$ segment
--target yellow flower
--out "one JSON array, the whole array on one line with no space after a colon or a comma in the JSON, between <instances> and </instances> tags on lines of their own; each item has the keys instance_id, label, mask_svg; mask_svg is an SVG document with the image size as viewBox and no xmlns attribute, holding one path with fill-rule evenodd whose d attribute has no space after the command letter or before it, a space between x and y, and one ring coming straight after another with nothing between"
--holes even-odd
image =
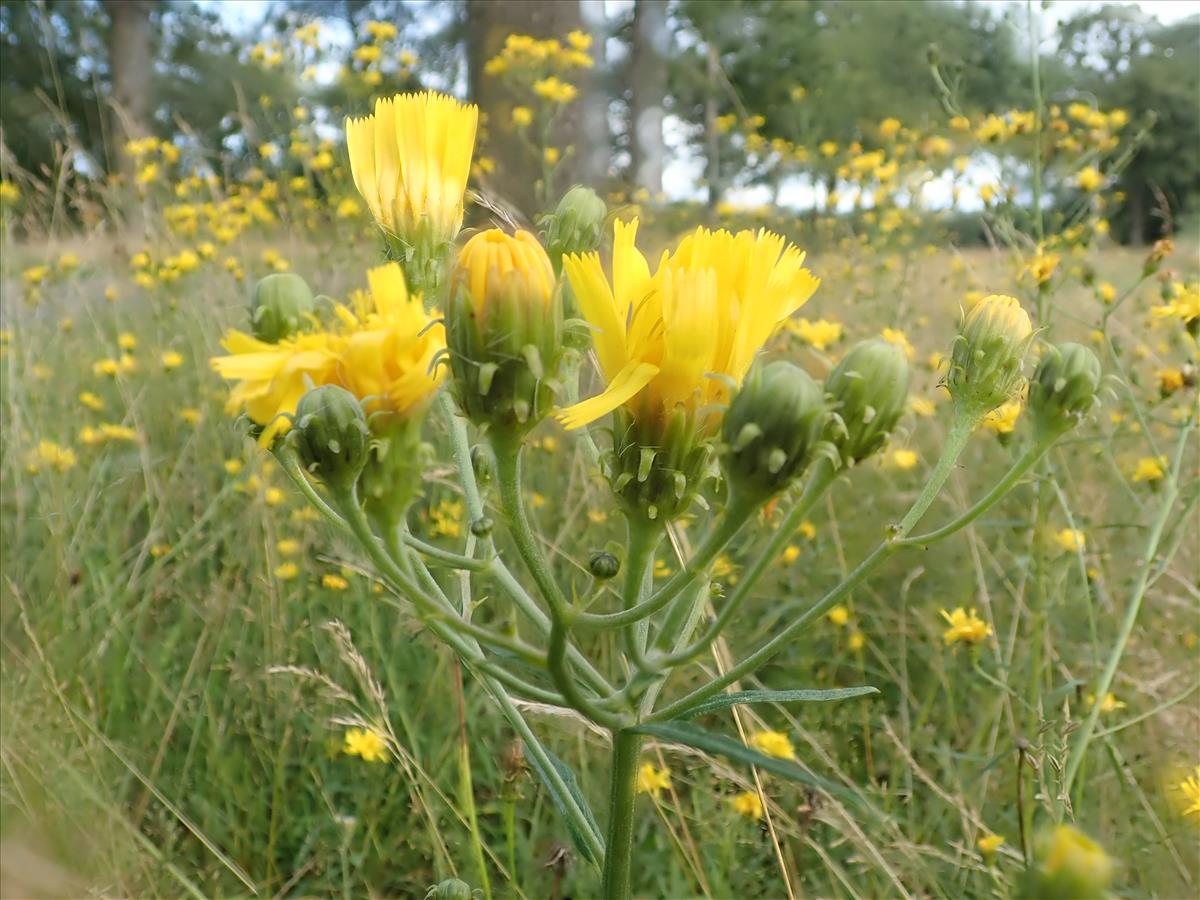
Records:
<instances>
[{"instance_id":1,"label":"yellow flower","mask_svg":"<svg viewBox=\"0 0 1200 900\"><path fill-rule=\"evenodd\" d=\"M879 132L882 138L890 138L894 136L900 131L902 124L899 119L892 117L887 117L879 124Z\"/></svg>"},{"instance_id":2,"label":"yellow flower","mask_svg":"<svg viewBox=\"0 0 1200 900\"><path fill-rule=\"evenodd\" d=\"M758 794L752 791L746 791L735 795L731 801L733 808L737 814L753 820L761 819L764 814L763 804Z\"/></svg>"},{"instance_id":3,"label":"yellow flower","mask_svg":"<svg viewBox=\"0 0 1200 900\"><path fill-rule=\"evenodd\" d=\"M801 340L819 350L823 350L840 340L843 330L841 323L822 319L811 321L801 317L791 325L791 329Z\"/></svg>"},{"instance_id":4,"label":"yellow flower","mask_svg":"<svg viewBox=\"0 0 1200 900\"><path fill-rule=\"evenodd\" d=\"M781 556L785 564L792 564L800 557L800 548L794 545L789 545L783 552Z\"/></svg>"},{"instance_id":5,"label":"yellow flower","mask_svg":"<svg viewBox=\"0 0 1200 900\"><path fill-rule=\"evenodd\" d=\"M1100 712L1106 714L1126 707L1125 703L1117 698L1113 692L1108 692L1100 699L1099 704ZM1095 695L1089 693L1086 697L1086 703L1089 708L1095 706L1097 701Z\"/></svg>"},{"instance_id":6,"label":"yellow flower","mask_svg":"<svg viewBox=\"0 0 1200 900\"><path fill-rule=\"evenodd\" d=\"M43 466L49 466L60 472L65 472L77 464L76 454L69 447L65 447L48 440L43 440L38 443L37 447L28 454L27 461L27 468L30 474L37 474Z\"/></svg>"},{"instance_id":7,"label":"yellow flower","mask_svg":"<svg viewBox=\"0 0 1200 900\"><path fill-rule=\"evenodd\" d=\"M78 399L82 405L94 411L100 411L104 409L105 405L103 399L91 391L85 391L80 394Z\"/></svg>"},{"instance_id":8,"label":"yellow flower","mask_svg":"<svg viewBox=\"0 0 1200 900\"><path fill-rule=\"evenodd\" d=\"M898 449L891 452L889 459L890 464L896 468L905 471L910 469L916 466L919 460L918 454L914 451L905 449Z\"/></svg>"},{"instance_id":9,"label":"yellow flower","mask_svg":"<svg viewBox=\"0 0 1200 900\"><path fill-rule=\"evenodd\" d=\"M182 354L176 351L167 351L161 354L160 360L164 369L169 371L179 367L183 364L184 358Z\"/></svg>"},{"instance_id":10,"label":"yellow flower","mask_svg":"<svg viewBox=\"0 0 1200 900\"><path fill-rule=\"evenodd\" d=\"M299 553L301 549L301 545L298 540L290 538L277 540L276 549L281 556L293 556Z\"/></svg>"},{"instance_id":11,"label":"yellow flower","mask_svg":"<svg viewBox=\"0 0 1200 900\"><path fill-rule=\"evenodd\" d=\"M373 20L366 23L365 28L371 38L377 42L382 42L396 37L398 33L397 27L390 22Z\"/></svg>"},{"instance_id":12,"label":"yellow flower","mask_svg":"<svg viewBox=\"0 0 1200 900\"><path fill-rule=\"evenodd\" d=\"M941 615L950 626L943 634L944 644L949 645L960 641L972 645L978 644L992 634L992 627L979 618L973 607L968 614L962 607L958 607L951 613L941 609Z\"/></svg>"},{"instance_id":13,"label":"yellow flower","mask_svg":"<svg viewBox=\"0 0 1200 900\"><path fill-rule=\"evenodd\" d=\"M977 839L977 846L983 856L989 857L994 855L1005 842L1005 837L990 832L986 832Z\"/></svg>"},{"instance_id":14,"label":"yellow flower","mask_svg":"<svg viewBox=\"0 0 1200 900\"><path fill-rule=\"evenodd\" d=\"M1084 191L1090 193L1095 191L1104 184L1104 177L1100 171L1094 166L1088 166L1081 170L1076 177L1076 184Z\"/></svg>"},{"instance_id":15,"label":"yellow flower","mask_svg":"<svg viewBox=\"0 0 1200 900\"><path fill-rule=\"evenodd\" d=\"M527 126L531 124L533 120L533 115L532 110L524 106L517 106L513 108L511 115L513 125L519 128Z\"/></svg>"},{"instance_id":16,"label":"yellow flower","mask_svg":"<svg viewBox=\"0 0 1200 900\"><path fill-rule=\"evenodd\" d=\"M462 522L464 506L461 501L442 500L436 507L431 509L429 514L432 524L431 533L436 536L459 537L462 533Z\"/></svg>"},{"instance_id":17,"label":"yellow flower","mask_svg":"<svg viewBox=\"0 0 1200 900\"><path fill-rule=\"evenodd\" d=\"M377 222L388 233L412 245L439 246L454 239L462 225L463 197L469 175L478 119L478 108L433 91L377 99L373 115L345 120L346 136L354 182Z\"/></svg>"},{"instance_id":18,"label":"yellow flower","mask_svg":"<svg viewBox=\"0 0 1200 900\"><path fill-rule=\"evenodd\" d=\"M751 735L750 746L764 754L775 758L791 760L795 759L795 751L791 742L787 735L781 732L773 731L765 731Z\"/></svg>"},{"instance_id":19,"label":"yellow flower","mask_svg":"<svg viewBox=\"0 0 1200 900\"><path fill-rule=\"evenodd\" d=\"M284 562L275 568L274 573L275 577L281 580L291 580L297 577L300 571L298 565L293 562Z\"/></svg>"},{"instance_id":20,"label":"yellow flower","mask_svg":"<svg viewBox=\"0 0 1200 900\"><path fill-rule=\"evenodd\" d=\"M188 424L194 425L199 423L203 416L202 411L193 407L190 407L179 410L179 417Z\"/></svg>"},{"instance_id":21,"label":"yellow flower","mask_svg":"<svg viewBox=\"0 0 1200 900\"><path fill-rule=\"evenodd\" d=\"M1053 277L1060 261L1060 255L1053 253L1045 254L1040 247L1037 254L1028 264L1027 271L1039 286L1047 282Z\"/></svg>"},{"instance_id":22,"label":"yellow flower","mask_svg":"<svg viewBox=\"0 0 1200 900\"><path fill-rule=\"evenodd\" d=\"M433 358L445 347L444 330L436 321L437 312L426 312L418 297L408 293L400 267L393 262L368 271L369 292L356 291L349 306L338 304L333 311L340 327L333 331L296 334L272 345L242 332L230 331L221 344L230 354L210 360L221 377L239 382L232 390L226 407L232 414L243 410L253 422L265 426L259 442L265 446L289 427L288 417L309 387L336 383L366 402L370 411L386 411L405 418L422 410L445 376L442 368L430 371Z\"/></svg>"},{"instance_id":23,"label":"yellow flower","mask_svg":"<svg viewBox=\"0 0 1200 900\"><path fill-rule=\"evenodd\" d=\"M908 405L909 409L916 415L922 417L931 417L935 415L936 409L934 402L925 397L914 395L909 398Z\"/></svg>"},{"instance_id":24,"label":"yellow flower","mask_svg":"<svg viewBox=\"0 0 1200 900\"><path fill-rule=\"evenodd\" d=\"M666 767L660 769L649 763L644 763L639 767L637 779L637 792L649 794L656 800L664 790L670 790L672 786L670 772Z\"/></svg>"},{"instance_id":25,"label":"yellow flower","mask_svg":"<svg viewBox=\"0 0 1200 900\"><path fill-rule=\"evenodd\" d=\"M334 311L344 330L336 343L336 382L367 403L367 412L385 410L405 419L423 411L445 376L445 367L432 367L433 359L445 348L445 333L437 309L427 313L419 297L408 292L402 270L394 262L367 271L369 292L356 291L352 296L350 307L338 305Z\"/></svg>"},{"instance_id":26,"label":"yellow flower","mask_svg":"<svg viewBox=\"0 0 1200 900\"><path fill-rule=\"evenodd\" d=\"M266 490L263 496L265 503L269 506L277 506L282 504L286 498L286 494L280 488L272 487Z\"/></svg>"},{"instance_id":27,"label":"yellow flower","mask_svg":"<svg viewBox=\"0 0 1200 900\"><path fill-rule=\"evenodd\" d=\"M1171 395L1186 385L1185 378L1183 371L1177 368L1167 368L1157 372L1156 377L1159 383L1160 393L1165 397Z\"/></svg>"},{"instance_id":28,"label":"yellow flower","mask_svg":"<svg viewBox=\"0 0 1200 900\"><path fill-rule=\"evenodd\" d=\"M1162 479L1165 474L1166 457L1142 457L1137 462L1131 478L1135 482L1155 482Z\"/></svg>"},{"instance_id":29,"label":"yellow flower","mask_svg":"<svg viewBox=\"0 0 1200 900\"><path fill-rule=\"evenodd\" d=\"M1179 783L1178 788L1182 795L1183 799L1187 804L1183 809L1183 815L1200 816L1200 766L1197 766L1193 774Z\"/></svg>"},{"instance_id":30,"label":"yellow flower","mask_svg":"<svg viewBox=\"0 0 1200 900\"><path fill-rule=\"evenodd\" d=\"M1086 542L1086 538L1082 531L1067 528L1060 531L1054 535L1054 542L1065 552L1076 552L1083 549Z\"/></svg>"},{"instance_id":31,"label":"yellow flower","mask_svg":"<svg viewBox=\"0 0 1200 900\"><path fill-rule=\"evenodd\" d=\"M544 161L549 165L554 165L559 161L561 153L557 147L547 146L543 152Z\"/></svg>"},{"instance_id":32,"label":"yellow flower","mask_svg":"<svg viewBox=\"0 0 1200 900\"><path fill-rule=\"evenodd\" d=\"M578 94L577 88L572 84L561 80L554 76L550 76L534 82L533 89L537 95L549 101L561 104L565 104L574 100Z\"/></svg>"},{"instance_id":33,"label":"yellow flower","mask_svg":"<svg viewBox=\"0 0 1200 900\"><path fill-rule=\"evenodd\" d=\"M900 348L905 354L906 358L912 359L914 354L914 348L903 331L896 329L888 328L884 328L881 333L882 339Z\"/></svg>"},{"instance_id":34,"label":"yellow flower","mask_svg":"<svg viewBox=\"0 0 1200 900\"><path fill-rule=\"evenodd\" d=\"M847 645L850 650L856 652L862 649L865 644L865 638L863 634L857 630L851 632L847 640Z\"/></svg>"},{"instance_id":35,"label":"yellow flower","mask_svg":"<svg viewBox=\"0 0 1200 900\"><path fill-rule=\"evenodd\" d=\"M803 265L804 253L768 231L712 232L700 227L683 240L675 253L665 253L653 277L645 258L635 247L637 220L628 225L616 220L611 282L604 276L598 253L564 256L564 267L585 318L594 329L593 339L607 387L601 394L561 411L560 418L570 430L587 424L625 404L639 423L657 430L678 407L693 415L729 400L730 384L740 385L757 352L779 325L812 296L820 283ZM702 431L716 426L716 416L699 424Z\"/></svg>"},{"instance_id":36,"label":"yellow flower","mask_svg":"<svg viewBox=\"0 0 1200 900\"><path fill-rule=\"evenodd\" d=\"M381 734L372 729L360 728L347 729L344 736L343 753L352 756L358 756L367 762L386 762L389 754L386 741Z\"/></svg>"},{"instance_id":37,"label":"yellow flower","mask_svg":"<svg viewBox=\"0 0 1200 900\"><path fill-rule=\"evenodd\" d=\"M1012 433L1015 429L1016 423L1023 409L1023 402L1018 398L1006 402L989 413L983 420L983 426L997 434L1003 435Z\"/></svg>"},{"instance_id":38,"label":"yellow flower","mask_svg":"<svg viewBox=\"0 0 1200 900\"><path fill-rule=\"evenodd\" d=\"M327 573L322 576L321 583L322 587L330 590L341 591L347 589L348 585L348 581L341 576L333 573Z\"/></svg>"},{"instance_id":39,"label":"yellow flower","mask_svg":"<svg viewBox=\"0 0 1200 900\"><path fill-rule=\"evenodd\" d=\"M1097 291L1101 301L1107 304L1112 303L1116 296L1116 289L1114 285L1109 282L1100 282L1097 286Z\"/></svg>"},{"instance_id":40,"label":"yellow flower","mask_svg":"<svg viewBox=\"0 0 1200 900\"><path fill-rule=\"evenodd\" d=\"M363 45L356 48L353 52L353 58L358 61L369 64L378 60L381 56L381 49L375 45Z\"/></svg>"},{"instance_id":41,"label":"yellow flower","mask_svg":"<svg viewBox=\"0 0 1200 900\"><path fill-rule=\"evenodd\" d=\"M798 527L798 533L807 540L813 540L816 536L817 530L814 524L808 520L803 520Z\"/></svg>"},{"instance_id":42,"label":"yellow flower","mask_svg":"<svg viewBox=\"0 0 1200 900\"><path fill-rule=\"evenodd\" d=\"M224 460L223 467L227 474L235 478L243 469L243 462L238 459L233 458Z\"/></svg>"},{"instance_id":43,"label":"yellow flower","mask_svg":"<svg viewBox=\"0 0 1200 900\"><path fill-rule=\"evenodd\" d=\"M839 627L845 626L849 620L849 611L845 606L839 605L829 610L827 617L832 624Z\"/></svg>"}]
</instances>

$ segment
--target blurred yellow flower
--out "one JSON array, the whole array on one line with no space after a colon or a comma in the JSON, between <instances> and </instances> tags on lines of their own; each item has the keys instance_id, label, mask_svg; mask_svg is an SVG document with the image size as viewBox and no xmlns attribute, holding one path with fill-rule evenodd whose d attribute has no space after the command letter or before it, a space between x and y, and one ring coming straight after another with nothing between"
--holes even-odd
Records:
<instances>
[{"instance_id":1,"label":"blurred yellow flower","mask_svg":"<svg viewBox=\"0 0 1200 900\"><path fill-rule=\"evenodd\" d=\"M915 451L904 449L895 449L888 457L890 464L896 468L905 471L915 467L918 463L919 459L918 455Z\"/></svg>"},{"instance_id":2,"label":"blurred yellow flower","mask_svg":"<svg viewBox=\"0 0 1200 900\"><path fill-rule=\"evenodd\" d=\"M984 427L999 435L1011 434L1015 429L1016 423L1023 409L1023 401L1018 398L1007 401L986 415L982 423Z\"/></svg>"},{"instance_id":3,"label":"blurred yellow flower","mask_svg":"<svg viewBox=\"0 0 1200 900\"><path fill-rule=\"evenodd\" d=\"M752 734L750 741L750 746L764 754L775 758L793 760L795 759L795 751L791 742L787 735L781 732L773 731L765 731Z\"/></svg>"},{"instance_id":4,"label":"blurred yellow flower","mask_svg":"<svg viewBox=\"0 0 1200 900\"><path fill-rule=\"evenodd\" d=\"M1137 462L1132 475L1132 481L1137 482L1153 482L1163 479L1165 472L1166 457L1142 457Z\"/></svg>"},{"instance_id":5,"label":"blurred yellow flower","mask_svg":"<svg viewBox=\"0 0 1200 900\"><path fill-rule=\"evenodd\" d=\"M637 792L648 794L657 800L664 790L670 790L672 786L670 772L667 768L658 768L650 763L644 763L639 767L637 779Z\"/></svg>"},{"instance_id":6,"label":"blurred yellow flower","mask_svg":"<svg viewBox=\"0 0 1200 900\"><path fill-rule=\"evenodd\" d=\"M341 576L333 573L327 573L322 576L321 583L322 587L330 590L341 591L347 589L348 585L348 581Z\"/></svg>"},{"instance_id":7,"label":"blurred yellow flower","mask_svg":"<svg viewBox=\"0 0 1200 900\"><path fill-rule=\"evenodd\" d=\"M731 801L733 808L737 814L753 820L761 819L764 814L763 804L758 794L752 791L746 791L735 795Z\"/></svg>"},{"instance_id":8,"label":"blurred yellow flower","mask_svg":"<svg viewBox=\"0 0 1200 900\"><path fill-rule=\"evenodd\" d=\"M345 732L343 744L343 754L353 756L357 756L367 762L385 762L388 758L387 742L382 735L373 729L361 728L351 728Z\"/></svg>"},{"instance_id":9,"label":"blurred yellow flower","mask_svg":"<svg viewBox=\"0 0 1200 900\"><path fill-rule=\"evenodd\" d=\"M837 605L830 609L827 614L827 617L832 624L839 627L845 626L849 621L849 611L845 606Z\"/></svg>"},{"instance_id":10,"label":"blurred yellow flower","mask_svg":"<svg viewBox=\"0 0 1200 900\"><path fill-rule=\"evenodd\" d=\"M978 617L976 611L973 607L969 613L959 606L952 613L941 609L941 614L950 627L943 632L943 640L946 645L961 642L971 645L978 644L992 634L992 627Z\"/></svg>"},{"instance_id":11,"label":"blurred yellow flower","mask_svg":"<svg viewBox=\"0 0 1200 900\"><path fill-rule=\"evenodd\" d=\"M62 473L77 465L77 457L73 450L47 440L42 440L27 456L27 469L30 474L38 474L43 467L50 467Z\"/></svg>"}]
</instances>

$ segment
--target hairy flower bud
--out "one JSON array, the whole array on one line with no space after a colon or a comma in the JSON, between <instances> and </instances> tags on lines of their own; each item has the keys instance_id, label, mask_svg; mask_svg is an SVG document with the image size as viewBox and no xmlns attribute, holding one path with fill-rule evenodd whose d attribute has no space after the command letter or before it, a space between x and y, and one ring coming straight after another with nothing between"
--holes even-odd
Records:
<instances>
[{"instance_id":1,"label":"hairy flower bud","mask_svg":"<svg viewBox=\"0 0 1200 900\"><path fill-rule=\"evenodd\" d=\"M266 276L257 283L251 303L251 317L253 333L260 340L270 343L276 343L303 329L315 308L314 295L303 278L293 273L275 273Z\"/></svg>"},{"instance_id":2,"label":"hairy flower bud","mask_svg":"<svg viewBox=\"0 0 1200 900\"><path fill-rule=\"evenodd\" d=\"M593 189L581 186L574 186L563 196L554 212L543 220L546 245L550 258L556 271L560 269L562 256L569 253L579 254L595 251L599 246L607 211L605 203Z\"/></svg>"},{"instance_id":3,"label":"hairy flower bud","mask_svg":"<svg viewBox=\"0 0 1200 900\"><path fill-rule=\"evenodd\" d=\"M1030 867L1022 896L1042 900L1099 900L1106 895L1114 872L1114 863L1102 847L1072 825L1063 824L1044 829L1034 840L1035 864Z\"/></svg>"},{"instance_id":4,"label":"hairy flower bud","mask_svg":"<svg viewBox=\"0 0 1200 900\"><path fill-rule=\"evenodd\" d=\"M977 303L964 318L954 342L947 385L957 405L964 414L978 419L1018 393L1024 383L1023 370L1024 357L1034 334L1028 315L1015 298L1001 295L989 295Z\"/></svg>"},{"instance_id":5,"label":"hairy flower bud","mask_svg":"<svg viewBox=\"0 0 1200 900\"><path fill-rule=\"evenodd\" d=\"M298 402L293 426L288 439L293 443L303 467L331 486L348 487L357 480L366 462L369 450L370 435L360 403L351 393L336 385L325 385L308 391Z\"/></svg>"},{"instance_id":6,"label":"hairy flower bud","mask_svg":"<svg viewBox=\"0 0 1200 900\"><path fill-rule=\"evenodd\" d=\"M1077 425L1095 404L1102 375L1100 362L1091 350L1077 343L1064 343L1050 348L1038 366L1029 386L1029 406L1039 439L1053 439Z\"/></svg>"},{"instance_id":7,"label":"hairy flower bud","mask_svg":"<svg viewBox=\"0 0 1200 900\"><path fill-rule=\"evenodd\" d=\"M442 881L431 887L425 895L426 900L472 900L475 894L468 883L456 878L450 878Z\"/></svg>"},{"instance_id":8,"label":"hairy flower bud","mask_svg":"<svg viewBox=\"0 0 1200 900\"><path fill-rule=\"evenodd\" d=\"M838 451L844 465L851 465L868 457L881 448L905 409L910 375L908 364L903 350L894 344L880 339L873 339L856 344L827 377L825 387L834 415L827 430L828 438Z\"/></svg>"},{"instance_id":9,"label":"hairy flower bud","mask_svg":"<svg viewBox=\"0 0 1200 900\"><path fill-rule=\"evenodd\" d=\"M807 466L831 416L823 390L805 371L788 362L778 361L752 370L733 399L723 421L723 438L728 447L725 466L730 483L737 489L767 495L780 491Z\"/></svg>"},{"instance_id":10,"label":"hairy flower bud","mask_svg":"<svg viewBox=\"0 0 1200 900\"><path fill-rule=\"evenodd\" d=\"M562 311L555 289L556 278L545 251L530 232L518 231L513 237L496 228L476 234L463 248L451 275L446 325L451 367L461 408L473 422L521 436L538 423L552 407L562 349Z\"/></svg>"}]
</instances>

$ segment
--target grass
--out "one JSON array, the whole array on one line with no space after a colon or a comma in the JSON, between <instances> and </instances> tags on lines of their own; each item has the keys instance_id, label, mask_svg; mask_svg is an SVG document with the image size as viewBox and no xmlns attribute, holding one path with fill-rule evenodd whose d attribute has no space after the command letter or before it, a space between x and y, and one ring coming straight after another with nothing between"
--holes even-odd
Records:
<instances>
[{"instance_id":1,"label":"grass","mask_svg":"<svg viewBox=\"0 0 1200 900\"><path fill-rule=\"evenodd\" d=\"M134 287L123 274L131 246L96 241L77 247L83 263L33 307L20 302L17 273L68 248L8 242L5 254L2 404L3 574L0 788L5 896L58 896L93 891L132 896L415 896L452 875L483 888L502 896L590 896L597 875L575 855L552 803L523 764L515 736L453 659L374 586L351 547L333 536L222 410L223 389L206 364L226 326L243 326L246 287L212 264L153 294ZM640 801L635 837L635 890L645 896L990 896L1012 892L1021 879L1021 808L1037 826L1052 819L1058 773L1116 633L1160 493L1129 478L1132 463L1151 452L1126 396L1114 384L1101 411L993 511L936 550L901 554L850 598L844 627L823 620L743 687L878 686L880 696L826 705L746 708L711 725L743 736L766 727L789 733L804 764L842 789L837 795L804 789L687 749L650 743L646 758L671 771L671 789ZM1197 530L1194 516L1170 520L1161 563L1112 690L1124 706L1104 714L1079 779L1072 816L1118 860L1123 895L1175 897L1193 893L1200 871L1196 826L1180 815L1174 785L1197 760ZM730 666L851 569L916 495L945 435L949 409L941 402L931 417L909 415L890 446L917 452L916 468L872 462L842 478L810 518L816 532L776 567L716 652L670 685L675 696ZM948 346L966 290L1016 291L1011 261L1000 252L943 250L819 253L809 263L825 282L804 315L841 319L850 340L902 328L915 347L913 393L936 401L938 376L920 363ZM540 429L530 465L533 513L564 577L621 532L585 452L549 423ZM1148 284L1109 323L1156 443L1197 400L1194 387L1158 400L1154 371L1188 360L1182 329L1147 325ZM937 524L968 508L1021 448L981 431L926 521ZM571 717L532 709L534 727L598 802L606 780L602 739ZM453 545L434 525L453 517L457 494L444 438L430 422L427 480L412 522L421 537ZM371 260L324 246L284 240L272 245L322 292L343 297ZM1074 277L1056 295L1056 338L1090 341L1101 305ZM347 722L389 723L401 756L375 764L339 752ZM976 607L995 633L976 653L943 647L941 608ZM1109 248L1086 262L1120 288L1135 283L1144 253ZM43 438L75 447L77 466L29 474L27 454ZM116 379L93 375L93 360L118 354L118 334L134 334L139 371ZM104 421L129 424L140 439L89 448L76 439L81 427ZM761 786L768 804L760 823L736 815L730 797ZM822 376L830 361L786 334L778 346ZM1070 526L1087 536L1081 553L1058 552L1047 535ZM748 539L731 551L723 579L731 584L755 543ZM992 866L974 846L986 831L1007 838ZM236 247L253 279L260 246ZM165 372L158 356L171 348L186 362ZM102 413L80 406L82 390L102 396ZM697 519L678 536L685 547L705 524ZM346 577L344 591L322 585L323 573ZM464 790L458 761L469 752L470 786ZM300 542L296 555L281 555L282 539ZM1195 479L1194 437L1185 479ZM605 661L608 637L591 649ZM300 574L280 577L290 559Z\"/></svg>"}]
</instances>

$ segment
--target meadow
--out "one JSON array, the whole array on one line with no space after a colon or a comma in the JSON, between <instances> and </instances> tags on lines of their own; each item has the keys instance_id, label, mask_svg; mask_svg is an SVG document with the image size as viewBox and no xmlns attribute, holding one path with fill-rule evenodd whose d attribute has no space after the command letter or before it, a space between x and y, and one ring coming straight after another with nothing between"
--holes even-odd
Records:
<instances>
[{"instance_id":1,"label":"meadow","mask_svg":"<svg viewBox=\"0 0 1200 900\"><path fill-rule=\"evenodd\" d=\"M649 897L1191 897L1200 878L1200 549L1196 371L1198 239L1188 230L1150 246L1118 245L1106 220L1132 130L1125 112L1047 106L1044 120L1016 109L919 130L890 119L871 125L869 139L824 150L854 208L794 209L662 202L643 191L605 190L591 240L608 269L614 224L640 220L638 243L651 261L699 227L776 230L803 250L820 287L767 335L761 359L789 360L822 383L860 340L881 340L912 374L884 444L855 462L832 448L828 491L784 530L805 494L803 476L772 492L697 576L706 584L683 633L713 620L731 595L742 603L728 628L660 688L669 703L709 684L845 583L851 585L736 687L770 701L708 710L701 721L727 744L650 736L641 743L631 824L633 895ZM471 413L466 456L458 417L441 415L471 377L455 370L420 403L404 463L419 476L397 532L428 560L432 591L470 596L476 634L511 652L496 657L535 689L511 700L530 732L499 711L487 666L443 641L442 620L410 602L384 564L319 509L337 490L299 489L286 463L255 438L277 420L250 414L211 360L231 352L231 330L253 331L262 278L294 272L317 294L308 335L355 306L385 254L370 194L351 177L354 149L311 132L302 104L250 165L205 174L168 141L130 142L130 177L98 189L60 168L52 179L7 170L3 184L0 502L3 557L0 785L0 896L600 897L600 868L546 777L544 759L605 827L612 705L581 702L522 657L535 633L509 603L511 573L471 563L490 541L526 591L542 589L512 518L494 412ZM564 341L578 377L525 435L522 502L554 579L593 603L604 597L601 552L632 569L622 482L601 466L609 430L564 428L560 409L605 387L600 330L568 329ZM1021 337L1018 381L962 434L954 370L972 309L986 308L995 295L1012 296L1038 329ZM646 564L648 593L672 582L725 519L732 441L708 434L723 475L690 490ZM1040 441L1031 379L1066 341L1088 348L1104 372L1078 420L1027 467ZM918 210L920 186L982 146L998 168L979 205ZM956 523L952 537L907 544L865 580L849 581L861 561L891 536L937 472L947 477L917 533ZM482 150L475 154L461 239L511 228ZM637 657L615 629L582 633L578 649L638 700ZM1020 204L1030 132L1060 141L1034 168L1062 191L1044 217ZM561 208L532 227L553 254L561 229L585 230ZM950 215L977 218L986 240L962 240L946 226ZM757 143L753 120L722 125L742 146ZM532 145L550 194L557 155ZM438 277L401 255L410 287ZM869 688L796 701L781 692ZM954 198L979 195L959 165ZM761 573L754 561L775 535L782 542ZM961 437L966 447L947 471L942 450ZM1000 482L997 501L976 515L973 506ZM485 516L469 512L478 476Z\"/></svg>"}]
</instances>

